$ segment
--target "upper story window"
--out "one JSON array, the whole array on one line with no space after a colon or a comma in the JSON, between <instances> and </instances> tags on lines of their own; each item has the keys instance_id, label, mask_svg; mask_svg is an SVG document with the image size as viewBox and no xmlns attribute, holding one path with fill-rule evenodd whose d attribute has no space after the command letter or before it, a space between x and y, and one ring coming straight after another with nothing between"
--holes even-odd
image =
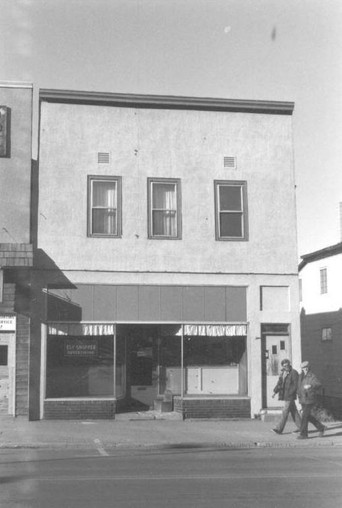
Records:
<instances>
[{"instance_id":1,"label":"upper story window","mask_svg":"<svg viewBox=\"0 0 342 508\"><path fill-rule=\"evenodd\" d=\"M327 268L324 268L320 269L320 292L321 294L325 294L328 292L327 279Z\"/></svg>"},{"instance_id":2,"label":"upper story window","mask_svg":"<svg viewBox=\"0 0 342 508\"><path fill-rule=\"evenodd\" d=\"M216 231L216 240L222 240L239 241L248 240L248 228L247 205L247 183L243 181L215 181L215 209Z\"/></svg>"},{"instance_id":3,"label":"upper story window","mask_svg":"<svg viewBox=\"0 0 342 508\"><path fill-rule=\"evenodd\" d=\"M149 178L148 181L148 237L156 239L181 239L181 198L180 179L175 179Z\"/></svg>"},{"instance_id":4,"label":"upper story window","mask_svg":"<svg viewBox=\"0 0 342 508\"><path fill-rule=\"evenodd\" d=\"M121 177L101 176L88 176L88 236L95 237L121 237Z\"/></svg>"},{"instance_id":5,"label":"upper story window","mask_svg":"<svg viewBox=\"0 0 342 508\"><path fill-rule=\"evenodd\" d=\"M332 328L328 327L330 328L322 328L322 341L331 341L332 339Z\"/></svg>"}]
</instances>

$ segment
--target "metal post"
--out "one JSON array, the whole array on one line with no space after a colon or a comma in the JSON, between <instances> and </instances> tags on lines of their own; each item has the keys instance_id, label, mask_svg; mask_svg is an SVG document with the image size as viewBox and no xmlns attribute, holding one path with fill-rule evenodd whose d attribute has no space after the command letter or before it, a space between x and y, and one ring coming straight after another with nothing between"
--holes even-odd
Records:
<instances>
[{"instance_id":1,"label":"metal post","mask_svg":"<svg viewBox=\"0 0 342 508\"><path fill-rule=\"evenodd\" d=\"M114 326L113 333L114 337L113 344L113 392L114 400L116 397L116 354L116 336L117 338L116 329L116 323L112 326Z\"/></svg>"},{"instance_id":2,"label":"metal post","mask_svg":"<svg viewBox=\"0 0 342 508\"><path fill-rule=\"evenodd\" d=\"M181 328L181 372L181 400L183 400L184 392L184 326L182 323Z\"/></svg>"}]
</instances>

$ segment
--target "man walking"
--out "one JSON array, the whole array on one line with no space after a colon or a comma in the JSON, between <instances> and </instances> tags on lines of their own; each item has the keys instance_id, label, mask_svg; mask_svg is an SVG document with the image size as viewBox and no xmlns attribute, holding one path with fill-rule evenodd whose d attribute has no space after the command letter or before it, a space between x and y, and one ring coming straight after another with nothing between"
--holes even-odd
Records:
<instances>
[{"instance_id":1,"label":"man walking","mask_svg":"<svg viewBox=\"0 0 342 508\"><path fill-rule=\"evenodd\" d=\"M319 432L319 436L323 437L326 427L313 416L312 410L318 400L318 392L322 385L313 372L311 372L310 366L308 361L304 361L301 365L302 372L299 377L298 386L298 390L297 390L299 401L302 406L302 420L300 428L300 434L297 439L308 439L308 423L311 422L316 427Z\"/></svg>"},{"instance_id":2,"label":"man walking","mask_svg":"<svg viewBox=\"0 0 342 508\"><path fill-rule=\"evenodd\" d=\"M277 384L274 389L273 398L278 392L278 399L284 401L284 406L281 418L277 426L272 431L278 434L282 433L286 424L289 414L291 413L292 418L296 425L299 433L301 421L295 402L298 382L298 372L292 368L290 361L287 359L283 359L281 363L282 371Z\"/></svg>"}]
</instances>

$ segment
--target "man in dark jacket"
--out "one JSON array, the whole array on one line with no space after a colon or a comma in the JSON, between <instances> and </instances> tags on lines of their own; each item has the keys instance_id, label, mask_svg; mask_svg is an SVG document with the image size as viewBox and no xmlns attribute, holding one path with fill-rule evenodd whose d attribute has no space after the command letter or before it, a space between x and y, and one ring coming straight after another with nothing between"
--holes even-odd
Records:
<instances>
[{"instance_id":1,"label":"man in dark jacket","mask_svg":"<svg viewBox=\"0 0 342 508\"><path fill-rule=\"evenodd\" d=\"M278 393L279 400L284 401L284 406L281 419L277 425L272 431L278 434L282 433L286 424L290 412L297 427L297 432L299 431L301 423L300 417L295 403L298 381L298 372L292 368L290 361L287 359L283 359L281 363L282 371L277 384L274 389L273 397Z\"/></svg>"},{"instance_id":2,"label":"man in dark jacket","mask_svg":"<svg viewBox=\"0 0 342 508\"><path fill-rule=\"evenodd\" d=\"M297 439L307 439L308 435L308 423L311 422L316 427L319 432L319 436L323 437L325 429L325 426L314 417L312 413L312 409L318 403L318 393L321 387L321 383L310 369L309 361L305 361L301 364L302 372L299 378L297 392L300 404L302 405L302 421L300 429L300 434Z\"/></svg>"}]
</instances>

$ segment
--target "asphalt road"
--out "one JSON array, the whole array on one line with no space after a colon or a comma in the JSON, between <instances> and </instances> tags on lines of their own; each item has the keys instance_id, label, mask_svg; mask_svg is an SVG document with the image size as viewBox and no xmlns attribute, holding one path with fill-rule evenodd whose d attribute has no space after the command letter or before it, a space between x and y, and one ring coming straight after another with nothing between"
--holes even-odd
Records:
<instances>
[{"instance_id":1,"label":"asphalt road","mask_svg":"<svg viewBox=\"0 0 342 508\"><path fill-rule=\"evenodd\" d=\"M329 447L278 449L274 448L252 449L225 449L211 450L184 448L176 448L154 451L122 451L109 452L99 446L96 452L83 451L13 450L1 450L0 461L0 508L56 508L153 507L258 508L335 508L342 505L342 447Z\"/></svg>"}]
</instances>

